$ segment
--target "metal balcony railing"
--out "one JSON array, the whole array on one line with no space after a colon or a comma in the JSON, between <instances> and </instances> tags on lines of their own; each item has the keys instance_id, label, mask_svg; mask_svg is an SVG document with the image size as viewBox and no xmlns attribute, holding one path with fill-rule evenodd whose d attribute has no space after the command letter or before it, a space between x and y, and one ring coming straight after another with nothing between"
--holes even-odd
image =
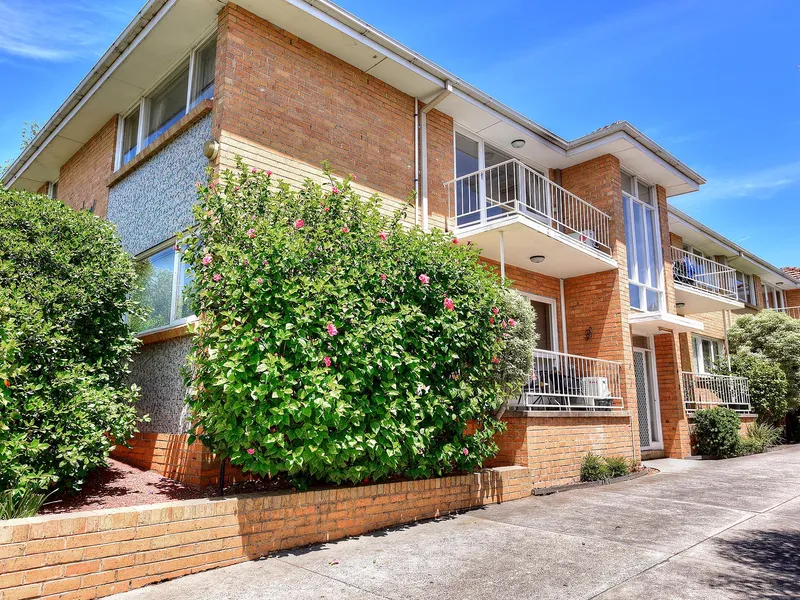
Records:
<instances>
[{"instance_id":1,"label":"metal balcony railing","mask_svg":"<svg viewBox=\"0 0 800 600\"><path fill-rule=\"evenodd\" d=\"M738 300L736 270L706 258L702 257L672 246L673 275L675 282L732 300Z\"/></svg>"},{"instance_id":2,"label":"metal balcony railing","mask_svg":"<svg viewBox=\"0 0 800 600\"><path fill-rule=\"evenodd\" d=\"M535 350L533 368L528 382L523 388L520 395L509 403L510 407L525 410L545 410L564 411L573 410L604 411L621 410L625 407L622 398L620 381L621 363L544 350Z\"/></svg>"},{"instance_id":3,"label":"metal balcony railing","mask_svg":"<svg viewBox=\"0 0 800 600\"><path fill-rule=\"evenodd\" d=\"M752 412L749 390L749 380L744 377L729 376L688 372L682 372L684 395L684 406L689 415L697 410L713 408L719 406L727 407L739 413L747 414Z\"/></svg>"},{"instance_id":4,"label":"metal balcony railing","mask_svg":"<svg viewBox=\"0 0 800 600\"><path fill-rule=\"evenodd\" d=\"M794 307L786 307L770 309L771 310L775 310L782 313L786 314L791 317L796 319L800 319L800 306L796 306Z\"/></svg>"},{"instance_id":5,"label":"metal balcony railing","mask_svg":"<svg viewBox=\"0 0 800 600\"><path fill-rule=\"evenodd\" d=\"M448 191L448 226L457 232L466 228L490 223L514 215L523 215L607 255L611 255L610 238L610 216L576 196L516 159L511 160L459 177L445 184Z\"/></svg>"}]
</instances>

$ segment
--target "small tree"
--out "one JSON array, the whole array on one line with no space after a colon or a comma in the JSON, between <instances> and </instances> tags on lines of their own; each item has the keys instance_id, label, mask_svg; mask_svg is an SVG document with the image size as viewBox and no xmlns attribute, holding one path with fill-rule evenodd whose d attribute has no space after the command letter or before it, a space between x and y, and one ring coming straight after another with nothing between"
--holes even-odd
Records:
<instances>
[{"instance_id":1,"label":"small tree","mask_svg":"<svg viewBox=\"0 0 800 600\"><path fill-rule=\"evenodd\" d=\"M505 380L502 386L496 375L511 314L504 313L504 290L495 273L479 261L478 251L440 231L429 233L402 225L400 214L388 219L379 212L379 199L364 200L351 190L349 180L319 185L307 181L300 192L290 191L288 184L274 181L269 172L250 171L240 164L238 173L223 172L217 182L201 187L195 214L199 226L182 244L195 281L192 297L196 314L202 315L190 358L189 399L195 433L211 448L252 473L288 476L299 487L316 480L335 483L382 479L395 474L416 478L474 469L498 450L492 438L503 426L492 414L504 399Z\"/></svg>"},{"instance_id":2,"label":"small tree","mask_svg":"<svg viewBox=\"0 0 800 600\"><path fill-rule=\"evenodd\" d=\"M758 353L749 352L744 347L730 356L730 370L726 360L721 360L716 366L716 371L726 375L734 375L748 378L751 404L760 421L774 424L783 420L788 412L788 383L785 373L778 363Z\"/></svg>"},{"instance_id":3,"label":"small tree","mask_svg":"<svg viewBox=\"0 0 800 600\"><path fill-rule=\"evenodd\" d=\"M740 431L741 419L736 412L726 407L717 407L710 409L697 410L694 414L694 421L693 430L698 451L701 455L722 458L737 456L740 450Z\"/></svg>"},{"instance_id":4,"label":"small tree","mask_svg":"<svg viewBox=\"0 0 800 600\"><path fill-rule=\"evenodd\" d=\"M43 196L14 190L0 192L0 491L9 489L43 491L55 486L62 491L80 488L88 471L105 463L112 444L107 434L126 441L135 430L135 390L122 384L136 341L122 317L128 312L136 313L136 305L127 299L134 286L133 260L123 251L113 226L85 212L78 213L59 202Z\"/></svg>"},{"instance_id":5,"label":"small tree","mask_svg":"<svg viewBox=\"0 0 800 600\"><path fill-rule=\"evenodd\" d=\"M746 315L737 319L729 330L728 335L731 352L737 355L740 351L759 354L775 362L783 371L788 382L788 399L791 406L796 406L800 400L800 320L794 319L780 312L767 310L754 315Z\"/></svg>"},{"instance_id":6,"label":"small tree","mask_svg":"<svg viewBox=\"0 0 800 600\"><path fill-rule=\"evenodd\" d=\"M502 391L506 400L519 394L521 390L521 383L527 380L531 371L533 359L533 350L536 346L538 338L535 328L536 315L531 306L530 301L517 291L507 287L500 305L501 314L509 315L508 320L500 322L503 332L504 347L500 355L500 359L494 377ZM506 409L504 404L498 416Z\"/></svg>"}]
</instances>

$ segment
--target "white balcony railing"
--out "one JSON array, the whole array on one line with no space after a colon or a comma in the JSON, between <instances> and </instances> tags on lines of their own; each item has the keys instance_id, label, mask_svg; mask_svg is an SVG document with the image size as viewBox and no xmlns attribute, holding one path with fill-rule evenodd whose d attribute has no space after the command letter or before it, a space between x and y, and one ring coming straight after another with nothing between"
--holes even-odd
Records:
<instances>
[{"instance_id":1,"label":"white balcony railing","mask_svg":"<svg viewBox=\"0 0 800 600\"><path fill-rule=\"evenodd\" d=\"M749 380L744 377L729 376L688 372L683 372L684 404L687 413L691 414L700 409L707 409L722 406L729 408L739 413L747 414L752 412L749 390Z\"/></svg>"},{"instance_id":2,"label":"white balcony railing","mask_svg":"<svg viewBox=\"0 0 800 600\"><path fill-rule=\"evenodd\" d=\"M672 246L673 275L675 282L732 300L738 300L736 270L711 260Z\"/></svg>"},{"instance_id":3,"label":"white balcony railing","mask_svg":"<svg viewBox=\"0 0 800 600\"><path fill-rule=\"evenodd\" d=\"M770 309L786 314L791 317L796 319L800 319L800 306L793 307L786 307Z\"/></svg>"},{"instance_id":4,"label":"white balcony railing","mask_svg":"<svg viewBox=\"0 0 800 600\"><path fill-rule=\"evenodd\" d=\"M603 411L622 410L624 405L621 393L620 377L621 363L543 350L535 350L533 367L529 380L517 398L509 402L512 408L524 410L549 410L564 411L573 410Z\"/></svg>"},{"instance_id":5,"label":"white balcony railing","mask_svg":"<svg viewBox=\"0 0 800 600\"><path fill-rule=\"evenodd\" d=\"M457 178L444 184L448 191L448 226L455 230L486 224L514 215L523 215L607 255L611 255L610 240L610 217L606 214L517 160L510 160Z\"/></svg>"}]
</instances>

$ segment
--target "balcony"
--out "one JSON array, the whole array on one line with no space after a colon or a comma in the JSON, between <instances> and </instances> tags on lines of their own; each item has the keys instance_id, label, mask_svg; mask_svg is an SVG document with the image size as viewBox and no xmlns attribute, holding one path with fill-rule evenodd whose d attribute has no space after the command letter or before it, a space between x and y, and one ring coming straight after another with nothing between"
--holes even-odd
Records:
<instances>
[{"instance_id":1,"label":"balcony","mask_svg":"<svg viewBox=\"0 0 800 600\"><path fill-rule=\"evenodd\" d=\"M675 286L676 304L681 315L688 315L744 308L744 304L738 300L736 274L735 270L719 263L672 246L673 275Z\"/></svg>"},{"instance_id":2,"label":"balcony","mask_svg":"<svg viewBox=\"0 0 800 600\"><path fill-rule=\"evenodd\" d=\"M722 406L729 408L741 414L752 414L749 390L749 380L744 377L739 377L697 373L691 372L682 372L684 395L684 405L687 414L692 415L696 410L706 409Z\"/></svg>"},{"instance_id":3,"label":"balcony","mask_svg":"<svg viewBox=\"0 0 800 600\"><path fill-rule=\"evenodd\" d=\"M620 381L621 363L549 351L535 350L533 366L529 380L518 397L509 402L509 407L516 410L533 411L618 411L624 409Z\"/></svg>"},{"instance_id":4,"label":"balcony","mask_svg":"<svg viewBox=\"0 0 800 600\"><path fill-rule=\"evenodd\" d=\"M777 308L772 309L787 315L795 319L800 319L800 306L793 307L789 307Z\"/></svg>"},{"instance_id":5,"label":"balcony","mask_svg":"<svg viewBox=\"0 0 800 600\"><path fill-rule=\"evenodd\" d=\"M612 257L609 216L517 160L513 159L457 178L445 184L448 192L448 228L460 238L470 240L481 248L484 257L556 277L565 278L618 268ZM539 255L545 259L534 265L530 257Z\"/></svg>"}]
</instances>

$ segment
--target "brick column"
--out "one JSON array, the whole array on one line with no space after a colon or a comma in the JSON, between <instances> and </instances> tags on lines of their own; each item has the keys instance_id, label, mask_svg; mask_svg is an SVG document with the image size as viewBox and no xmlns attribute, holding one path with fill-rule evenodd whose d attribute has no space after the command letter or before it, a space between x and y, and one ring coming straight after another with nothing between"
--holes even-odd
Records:
<instances>
[{"instance_id":1,"label":"brick column","mask_svg":"<svg viewBox=\"0 0 800 600\"><path fill-rule=\"evenodd\" d=\"M683 458L691 454L691 446L689 436L688 420L683 407L683 394L681 378L681 362L683 354L681 350L681 342L678 335L671 332L654 336L655 346L655 354L662 434L665 454L670 458Z\"/></svg>"}]
</instances>

